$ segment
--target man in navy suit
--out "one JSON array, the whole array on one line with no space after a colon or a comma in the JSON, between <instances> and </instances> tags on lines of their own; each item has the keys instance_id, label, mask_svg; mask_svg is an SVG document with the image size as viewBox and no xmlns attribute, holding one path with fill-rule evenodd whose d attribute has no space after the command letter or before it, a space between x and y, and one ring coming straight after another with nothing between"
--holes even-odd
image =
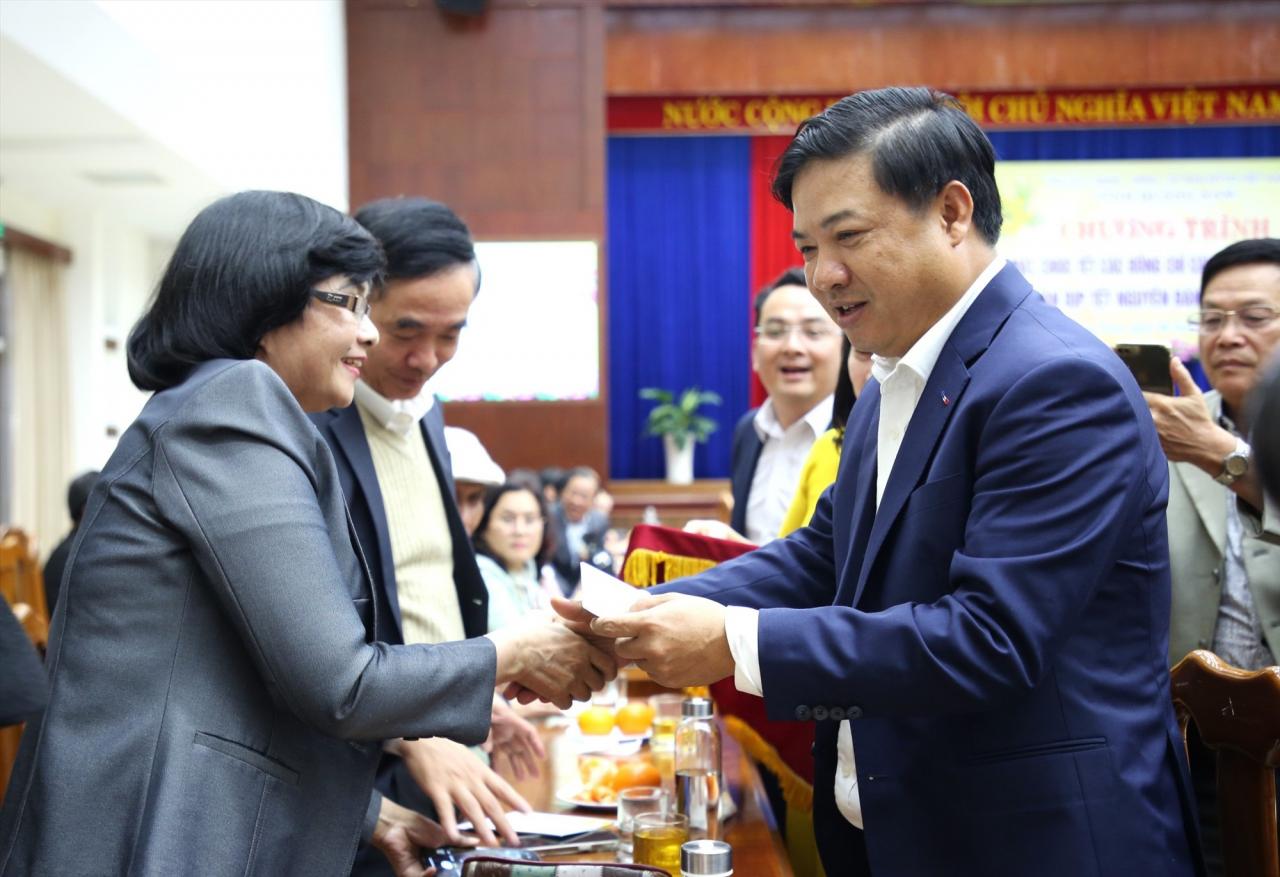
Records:
<instances>
[{"instance_id":1,"label":"man in navy suit","mask_svg":"<svg viewBox=\"0 0 1280 877\"><path fill-rule=\"evenodd\" d=\"M891 88L848 96L802 126L780 161L773 192L794 212L794 234L810 290L858 349L874 352L874 374L848 424L841 470L808 527L697 577L665 586L627 615L595 620L592 627L666 686L707 683L732 675L738 688L763 696L770 717L812 719L816 725L815 826L824 863L832 875L1191 875L1201 871L1181 739L1172 711L1166 662L1170 593L1165 513L1168 469L1142 395L1123 365L1099 340L1049 305L994 251L1002 220L991 144L955 99L927 89ZM584 611L562 602L561 611L581 623Z\"/></svg>"},{"instance_id":2,"label":"man in navy suit","mask_svg":"<svg viewBox=\"0 0 1280 877\"><path fill-rule=\"evenodd\" d=\"M376 200L355 213L355 219L378 238L387 256L387 278L370 311L381 341L370 350L352 405L311 417L333 451L351 517L381 603L379 639L388 642L446 642L484 635L487 623L487 592L455 500L455 489L440 407L423 386L454 354L481 277L468 227L446 205L420 198ZM490 817L507 843L519 843L504 814L513 809L529 809L523 798L465 747L446 739L402 741L398 752L385 757L376 786L386 796L406 806L434 813L457 842L455 807L477 825L485 843L497 843L483 817ZM522 764L543 753L535 731L500 700L495 700L493 741ZM387 874L385 858L360 851L355 874Z\"/></svg>"}]
</instances>

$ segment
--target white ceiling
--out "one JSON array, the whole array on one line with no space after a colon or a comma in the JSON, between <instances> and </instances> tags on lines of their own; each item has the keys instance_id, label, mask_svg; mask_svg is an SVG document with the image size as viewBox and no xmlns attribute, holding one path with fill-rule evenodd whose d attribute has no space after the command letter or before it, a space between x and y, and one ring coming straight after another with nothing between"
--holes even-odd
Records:
<instances>
[{"instance_id":1,"label":"white ceiling","mask_svg":"<svg viewBox=\"0 0 1280 877\"><path fill-rule=\"evenodd\" d=\"M128 223L162 239L174 239L198 209L224 191L212 177L185 160L7 38L0 36L0 181L6 189L62 210L90 207L127 217Z\"/></svg>"},{"instance_id":2,"label":"white ceiling","mask_svg":"<svg viewBox=\"0 0 1280 877\"><path fill-rule=\"evenodd\" d=\"M248 188L282 189L304 193L344 210L347 206L345 44L339 0L0 0L0 182L4 191L61 209L90 207L116 213L156 237L174 240L197 210L221 194Z\"/></svg>"}]
</instances>

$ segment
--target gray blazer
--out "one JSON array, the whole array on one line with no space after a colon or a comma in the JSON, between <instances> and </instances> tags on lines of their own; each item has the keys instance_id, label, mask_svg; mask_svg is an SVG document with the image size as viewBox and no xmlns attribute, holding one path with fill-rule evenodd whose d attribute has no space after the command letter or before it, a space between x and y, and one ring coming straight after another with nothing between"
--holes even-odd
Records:
<instances>
[{"instance_id":1,"label":"gray blazer","mask_svg":"<svg viewBox=\"0 0 1280 877\"><path fill-rule=\"evenodd\" d=\"M1169 662L1172 666L1193 649L1211 649L1223 581L1223 558L1225 553L1227 500L1236 495L1191 463L1169 463L1170 483L1167 513L1172 581L1172 613ZM1271 653L1280 659L1280 545L1270 544L1280 533L1266 530L1259 536L1251 536L1247 526L1243 553L1250 589ZM1221 414L1221 396L1215 391L1204 395L1215 421Z\"/></svg>"},{"instance_id":2,"label":"gray blazer","mask_svg":"<svg viewBox=\"0 0 1280 877\"><path fill-rule=\"evenodd\" d=\"M257 361L218 360L200 365L182 385L155 395L122 438L90 499L72 552L51 635L49 704L42 720L28 725L0 819L0 875L347 875L371 796L381 739L399 736L442 736L477 744L487 735L495 671L494 646L484 638L440 646L390 646L372 640L375 618L367 571L355 544L330 451L276 373Z\"/></svg>"}]
</instances>

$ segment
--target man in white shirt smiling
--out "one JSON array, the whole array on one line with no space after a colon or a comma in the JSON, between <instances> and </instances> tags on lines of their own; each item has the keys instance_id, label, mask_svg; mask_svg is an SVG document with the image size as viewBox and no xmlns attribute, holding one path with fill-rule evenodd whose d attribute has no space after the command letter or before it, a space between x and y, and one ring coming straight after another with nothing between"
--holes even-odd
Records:
<instances>
[{"instance_id":1,"label":"man in white shirt smiling","mask_svg":"<svg viewBox=\"0 0 1280 877\"><path fill-rule=\"evenodd\" d=\"M794 235L810 290L858 349L875 353L874 374L846 427L842 470L806 528L696 577L660 587L627 615L592 620L578 606L558 604L571 623L617 639L615 651L670 687L733 678L738 689L763 696L770 718L816 721L814 824L827 873L996 877L1199 873L1199 862L1180 735L1172 713L1166 664L1170 594L1165 515L1167 468L1142 395L1120 361L1097 339L1050 306L994 251L1002 220L991 144L954 98L921 88L892 88L852 95L803 124L779 163L773 193L794 212Z\"/></svg>"}]
</instances>

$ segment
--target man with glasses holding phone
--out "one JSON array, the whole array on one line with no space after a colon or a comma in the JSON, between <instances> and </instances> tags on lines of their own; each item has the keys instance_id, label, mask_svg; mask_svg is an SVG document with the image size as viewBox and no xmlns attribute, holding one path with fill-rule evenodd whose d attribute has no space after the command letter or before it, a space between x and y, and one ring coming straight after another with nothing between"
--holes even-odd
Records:
<instances>
[{"instance_id":1,"label":"man with glasses holding phone","mask_svg":"<svg viewBox=\"0 0 1280 877\"><path fill-rule=\"evenodd\" d=\"M1269 238L1238 241L1212 256L1203 267L1200 310L1190 321L1198 329L1200 358L1212 390L1202 394L1178 358L1170 360L1171 376L1180 396L1145 393L1164 450L1169 459L1170 483L1167 515L1171 561L1172 599L1169 660L1172 666L1194 649L1208 649L1230 664L1248 670L1275 665L1280 654L1280 544L1280 515L1266 502L1252 462L1249 396L1280 345L1280 239ZM1222 873L1212 759L1192 745L1193 772L1210 872Z\"/></svg>"}]
</instances>

